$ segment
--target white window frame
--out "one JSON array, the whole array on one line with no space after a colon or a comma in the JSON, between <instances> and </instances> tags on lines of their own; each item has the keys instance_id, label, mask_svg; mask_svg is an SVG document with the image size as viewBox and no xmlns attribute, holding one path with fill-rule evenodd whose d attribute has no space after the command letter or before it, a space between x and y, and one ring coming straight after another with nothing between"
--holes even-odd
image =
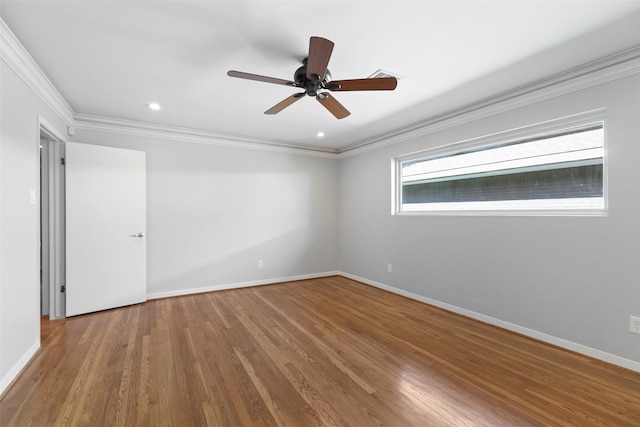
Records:
<instances>
[{"instance_id":1,"label":"white window frame","mask_svg":"<svg viewBox=\"0 0 640 427\"><path fill-rule=\"evenodd\" d=\"M396 157L391 160L391 178L392 183L391 196L391 214L412 216L419 215L465 215L488 216L510 215L515 216L607 216L609 211L608 204L608 171L606 109L598 109L532 125L471 139L444 145ZM523 206L516 208L510 208L506 202L502 207L497 207L498 203L491 207L477 202L460 202L455 209L407 210L402 210L402 166L404 162L422 159L450 153L452 154L469 149L508 143L533 137L542 137L573 128L576 128L602 122L604 134L603 179L603 207L590 209L582 208L545 208L538 206L527 208Z\"/></svg>"}]
</instances>

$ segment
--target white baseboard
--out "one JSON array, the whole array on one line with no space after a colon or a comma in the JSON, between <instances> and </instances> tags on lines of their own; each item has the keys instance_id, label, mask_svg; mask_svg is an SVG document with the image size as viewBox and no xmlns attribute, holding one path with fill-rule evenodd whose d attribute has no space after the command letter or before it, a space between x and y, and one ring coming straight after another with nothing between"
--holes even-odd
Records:
<instances>
[{"instance_id":1,"label":"white baseboard","mask_svg":"<svg viewBox=\"0 0 640 427\"><path fill-rule=\"evenodd\" d=\"M0 396L7 389L18 376L28 363L35 354L40 347L40 341L38 338L33 344L27 351L13 367L0 381Z\"/></svg>"},{"instance_id":2,"label":"white baseboard","mask_svg":"<svg viewBox=\"0 0 640 427\"><path fill-rule=\"evenodd\" d=\"M147 300L164 298L201 293L224 290L266 285L292 281L303 280L333 276L337 275L341 275L341 273L336 271L326 272L302 275L285 277L273 278L260 280L217 285L161 292L155 292L147 294Z\"/></svg>"},{"instance_id":3,"label":"white baseboard","mask_svg":"<svg viewBox=\"0 0 640 427\"><path fill-rule=\"evenodd\" d=\"M340 275L378 288L422 302L496 326L572 351L628 369L636 372L640 372L640 362L631 360L583 345L537 331L459 307L397 288L348 273L340 272Z\"/></svg>"}]
</instances>

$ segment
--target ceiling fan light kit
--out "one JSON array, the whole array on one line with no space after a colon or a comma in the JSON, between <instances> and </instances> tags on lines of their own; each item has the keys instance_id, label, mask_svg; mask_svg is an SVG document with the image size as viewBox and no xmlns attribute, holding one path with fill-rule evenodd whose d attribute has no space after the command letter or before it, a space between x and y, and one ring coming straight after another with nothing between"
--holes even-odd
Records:
<instances>
[{"instance_id":1,"label":"ceiling fan light kit","mask_svg":"<svg viewBox=\"0 0 640 427\"><path fill-rule=\"evenodd\" d=\"M259 75L232 70L228 71L227 75L233 77L301 88L304 92L294 94L267 110L265 114L276 114L300 99L306 95L314 98L339 120L350 115L349 111L328 92L320 92L324 90L333 91L359 91L382 90L394 90L397 85L397 79L393 77L370 78L332 81L330 72L327 67L334 47L334 43L321 37L310 37L308 57L303 60L303 64L295 71L293 81Z\"/></svg>"}]
</instances>

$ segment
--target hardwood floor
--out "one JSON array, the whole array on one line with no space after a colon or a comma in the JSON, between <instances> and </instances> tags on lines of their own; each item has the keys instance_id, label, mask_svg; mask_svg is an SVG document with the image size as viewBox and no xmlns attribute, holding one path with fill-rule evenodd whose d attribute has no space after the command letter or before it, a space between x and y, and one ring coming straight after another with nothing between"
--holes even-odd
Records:
<instances>
[{"instance_id":1,"label":"hardwood floor","mask_svg":"<svg viewBox=\"0 0 640 427\"><path fill-rule=\"evenodd\" d=\"M143 304L56 321L42 321L43 347L0 401L1 426L159 426L317 426L543 426L640 426L640 375L341 277L318 279L149 301Z\"/></svg>"}]
</instances>

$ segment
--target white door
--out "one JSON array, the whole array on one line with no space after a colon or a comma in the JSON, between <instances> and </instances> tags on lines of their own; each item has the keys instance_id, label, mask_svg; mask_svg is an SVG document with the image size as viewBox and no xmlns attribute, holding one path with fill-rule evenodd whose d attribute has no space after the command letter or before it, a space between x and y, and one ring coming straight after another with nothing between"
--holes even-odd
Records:
<instances>
[{"instance_id":1,"label":"white door","mask_svg":"<svg viewBox=\"0 0 640 427\"><path fill-rule=\"evenodd\" d=\"M139 151L67 142L65 156L66 192L66 315L71 316L143 302L146 298L146 154Z\"/></svg>"}]
</instances>

